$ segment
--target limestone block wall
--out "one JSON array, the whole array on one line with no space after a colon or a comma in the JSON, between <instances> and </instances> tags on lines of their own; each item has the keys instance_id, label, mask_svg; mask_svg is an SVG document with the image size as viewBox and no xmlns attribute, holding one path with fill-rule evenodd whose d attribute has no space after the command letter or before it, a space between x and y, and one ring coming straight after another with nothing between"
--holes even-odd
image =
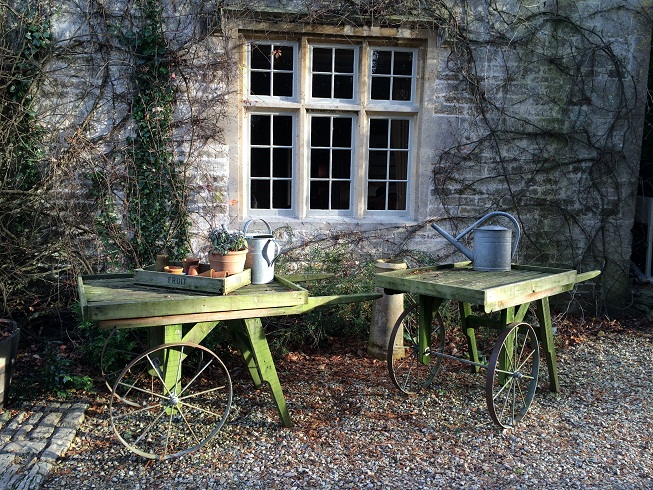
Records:
<instances>
[{"instance_id":1,"label":"limestone block wall","mask_svg":"<svg viewBox=\"0 0 653 490\"><path fill-rule=\"evenodd\" d=\"M420 158L429 161L429 175L421 175L427 203L402 223L334 221L323 223L290 222L301 241L349 230L366 236L366 246L388 256L408 248L430 252L442 261L455 259L453 251L427 224L434 219L454 234L488 212L499 209L515 214L525 229L519 251L519 261L554 266L603 270L601 298L617 305L626 302L626 286L641 137L652 24L650 1L571 1L493 2L475 1L434 3L432 14L437 44L429 45L421 122L434 129L420 143ZM60 188L74 188L79 216L96 217L103 202L111 202L119 229L128 203L125 199L124 150L133 131L132 108L135 59L121 34L133 27L134 4L128 0L85 3L63 0L51 12L54 47L38 92L40 121L49 129L48 155L65 165ZM217 2L162 1L163 33L175 60L170 82L175 88L174 154L183 164L193 250L200 250L207 226L225 223L238 227L237 196L230 192L237 177L227 163L237 155L239 142L224 135L237 133L239 66L233 44L225 35L236 14L223 12ZM83 244L101 271L108 261L107 241L89 227ZM104 192L102 199L81 192L98 181ZM282 8L306 9L305 2L285 2ZM319 8L339 8L337 2Z\"/></svg>"}]
</instances>

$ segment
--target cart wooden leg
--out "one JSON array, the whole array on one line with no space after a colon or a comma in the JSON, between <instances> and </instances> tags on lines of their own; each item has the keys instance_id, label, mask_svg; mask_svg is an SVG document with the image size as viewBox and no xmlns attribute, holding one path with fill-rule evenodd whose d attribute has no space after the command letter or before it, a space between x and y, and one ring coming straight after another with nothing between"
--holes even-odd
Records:
<instances>
[{"instance_id":1,"label":"cart wooden leg","mask_svg":"<svg viewBox=\"0 0 653 490\"><path fill-rule=\"evenodd\" d=\"M243 354L256 384L256 380L251 366L252 359L255 364L260 375L259 386L261 381L268 383L272 392L272 396L277 406L283 427L291 427L291 420L287 409L285 400L267 341L260 318L242 319L248 339Z\"/></svg>"},{"instance_id":2,"label":"cart wooden leg","mask_svg":"<svg viewBox=\"0 0 653 490\"><path fill-rule=\"evenodd\" d=\"M475 330L468 320L472 315L471 303L459 302L459 308L461 320L461 328L466 338L470 360L476 363L479 363L477 345L475 337ZM471 373L478 373L481 368L477 365L470 365Z\"/></svg>"},{"instance_id":3,"label":"cart wooden leg","mask_svg":"<svg viewBox=\"0 0 653 490\"><path fill-rule=\"evenodd\" d=\"M554 342L552 328L552 323L548 296L536 302L537 309L536 313L540 327L538 333L539 340L543 347L548 369L550 384L550 392L560 392L558 377Z\"/></svg>"},{"instance_id":4,"label":"cart wooden leg","mask_svg":"<svg viewBox=\"0 0 653 490\"><path fill-rule=\"evenodd\" d=\"M170 393L175 390L175 383L178 383L178 378L177 367L179 364L180 354L178 350L172 349L158 351L159 359L160 374L167 389ZM150 349L163 344L176 343L182 341L182 324L177 325L168 325L160 327L150 327L149 337Z\"/></svg>"},{"instance_id":5,"label":"cart wooden leg","mask_svg":"<svg viewBox=\"0 0 653 490\"><path fill-rule=\"evenodd\" d=\"M254 385L257 389L261 387L263 383L259 371L249 340L240 320L231 320L227 322L234 346L239 349L243 357L248 370L252 379Z\"/></svg>"}]
</instances>

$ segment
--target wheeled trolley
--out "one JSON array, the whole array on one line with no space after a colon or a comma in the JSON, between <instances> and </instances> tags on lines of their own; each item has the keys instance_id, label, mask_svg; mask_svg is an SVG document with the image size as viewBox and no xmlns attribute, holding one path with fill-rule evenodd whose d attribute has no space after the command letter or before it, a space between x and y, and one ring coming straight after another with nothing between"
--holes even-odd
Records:
<instances>
[{"instance_id":1,"label":"wheeled trolley","mask_svg":"<svg viewBox=\"0 0 653 490\"><path fill-rule=\"evenodd\" d=\"M418 394L429 387L439 370L443 359L452 359L470 365L473 371L486 369L485 393L488 410L493 422L504 428L512 428L520 422L530 407L537 387L540 361L540 343L548 368L551 392L559 392L549 301L549 297L572 289L576 283L596 277L600 271L593 271L582 274L568 270L513 265L510 271L491 272L473 270L468 262L432 267L397 271L375 274L375 285L384 288L386 293L411 293L417 298L415 303L407 307L397 320L389 339L387 354L388 371L393 384L406 395ZM445 354L445 327L438 310L445 300L457 302L459 306L463 332L467 341L468 359ZM480 362L474 330L481 325L499 328L499 335L488 359ZM530 303L535 303L538 327L535 328L524 321ZM485 314L477 315L472 313L472 305L478 305ZM489 313L497 313L496 318L488 318Z\"/></svg>"},{"instance_id":2,"label":"wheeled trolley","mask_svg":"<svg viewBox=\"0 0 653 490\"><path fill-rule=\"evenodd\" d=\"M256 388L268 383L283 426L290 427L291 421L261 321L262 317L300 314L321 306L372 300L381 296L377 293L311 297L297 282L324 278L328 275L275 276L274 282L266 284L250 284L224 295L189 292L135 284L133 274L83 276L77 281L84 320L97 322L101 328L112 329L103 349L101 364L104 377L112 392L109 411L112 425L119 440L133 452L146 458L162 460L183 456L200 448L212 439L227 420L232 401L232 382L227 368L215 353L201 344L218 324L223 321L229 331L232 344L240 350ZM120 359L128 359L127 364L117 369Z\"/></svg>"}]
</instances>

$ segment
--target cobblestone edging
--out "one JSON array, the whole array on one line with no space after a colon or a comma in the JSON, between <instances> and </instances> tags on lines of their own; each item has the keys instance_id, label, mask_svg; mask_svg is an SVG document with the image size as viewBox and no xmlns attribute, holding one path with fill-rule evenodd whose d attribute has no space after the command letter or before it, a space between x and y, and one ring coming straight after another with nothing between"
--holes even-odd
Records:
<instances>
[{"instance_id":1,"label":"cobblestone edging","mask_svg":"<svg viewBox=\"0 0 653 490\"><path fill-rule=\"evenodd\" d=\"M38 489L49 474L55 461L66 452L83 420L87 404L83 403L54 403L29 404L13 410L7 409L0 414L0 490L31 490Z\"/></svg>"}]
</instances>

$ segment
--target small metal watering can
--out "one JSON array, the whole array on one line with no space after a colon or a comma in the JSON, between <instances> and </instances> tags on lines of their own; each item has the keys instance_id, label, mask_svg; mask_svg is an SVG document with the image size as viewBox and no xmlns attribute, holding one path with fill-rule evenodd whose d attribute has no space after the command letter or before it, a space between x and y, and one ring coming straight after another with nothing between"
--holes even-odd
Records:
<instances>
[{"instance_id":1,"label":"small metal watering can","mask_svg":"<svg viewBox=\"0 0 653 490\"><path fill-rule=\"evenodd\" d=\"M264 219L258 219L266 225L268 234L247 234L248 226L256 219L250 219L245 223L243 231L248 243L248 252L246 257L245 268L251 268L251 280L252 284L265 284L274 281L274 263L281 253L281 248L272 235L272 231L270 226Z\"/></svg>"},{"instance_id":2,"label":"small metal watering can","mask_svg":"<svg viewBox=\"0 0 653 490\"><path fill-rule=\"evenodd\" d=\"M454 238L435 224L430 225L473 262L473 269L479 271L510 271L512 258L515 254L520 236L520 228L516 219L508 213L497 211L488 214L473 224ZM511 230L500 226L490 226L476 227L488 219L495 216L504 216L510 219L514 225L516 234L511 248ZM474 253L459 242L463 237L474 230Z\"/></svg>"}]
</instances>

